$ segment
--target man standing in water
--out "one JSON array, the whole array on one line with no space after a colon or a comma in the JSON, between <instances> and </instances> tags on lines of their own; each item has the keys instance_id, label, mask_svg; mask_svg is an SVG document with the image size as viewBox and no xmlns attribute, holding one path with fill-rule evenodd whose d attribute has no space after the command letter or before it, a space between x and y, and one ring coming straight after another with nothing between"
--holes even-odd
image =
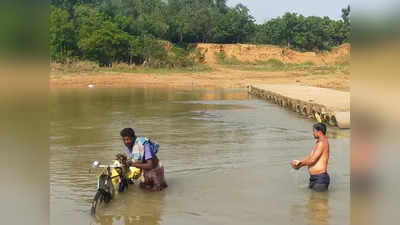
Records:
<instances>
[{"instance_id":1,"label":"man standing in water","mask_svg":"<svg viewBox=\"0 0 400 225\"><path fill-rule=\"evenodd\" d=\"M310 179L309 188L319 192L328 190L330 182L330 178L327 172L327 168L329 157L329 144L328 140L326 136L326 125L322 123L318 123L313 125L313 136L317 141L313 148L311 152L308 156L301 160L292 160L291 165L294 169L298 169L304 166L308 166L308 170L310 175Z\"/></svg>"},{"instance_id":2,"label":"man standing in water","mask_svg":"<svg viewBox=\"0 0 400 225\"><path fill-rule=\"evenodd\" d=\"M154 191L160 191L167 187L164 177L164 168L156 155L154 151L154 146L151 141L146 138L142 137L137 137L133 129L131 128L124 128L120 133L122 140L127 148L126 152L128 156L128 166L130 166L142 169L142 175L140 185L141 188L148 189Z\"/></svg>"}]
</instances>

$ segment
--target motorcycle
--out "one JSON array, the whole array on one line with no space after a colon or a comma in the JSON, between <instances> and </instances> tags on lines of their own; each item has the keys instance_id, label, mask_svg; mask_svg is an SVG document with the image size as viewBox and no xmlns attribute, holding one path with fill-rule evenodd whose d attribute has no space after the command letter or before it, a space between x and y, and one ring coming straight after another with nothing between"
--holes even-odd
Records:
<instances>
[{"instance_id":1,"label":"motorcycle","mask_svg":"<svg viewBox=\"0 0 400 225\"><path fill-rule=\"evenodd\" d=\"M98 161L94 161L92 165L93 168L100 168L101 170L97 177L98 178L97 185L97 190L91 204L91 215L94 216L96 212L96 209L100 207L100 205L109 203L115 196L116 194L124 192L128 188L129 184L134 184L136 180L140 178L141 172L140 168L133 167L127 167L127 157L122 154L117 154L117 157L111 165L103 165Z\"/></svg>"}]
</instances>

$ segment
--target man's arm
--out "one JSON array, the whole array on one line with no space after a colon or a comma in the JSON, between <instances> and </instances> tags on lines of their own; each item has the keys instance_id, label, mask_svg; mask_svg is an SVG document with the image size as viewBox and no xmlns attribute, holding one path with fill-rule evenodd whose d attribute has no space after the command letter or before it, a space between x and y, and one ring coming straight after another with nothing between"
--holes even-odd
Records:
<instances>
[{"instance_id":1,"label":"man's arm","mask_svg":"<svg viewBox=\"0 0 400 225\"><path fill-rule=\"evenodd\" d=\"M153 167L153 159L149 159L151 160L147 160L145 163L131 162L129 166L131 166L142 169L152 169Z\"/></svg>"},{"instance_id":2,"label":"man's arm","mask_svg":"<svg viewBox=\"0 0 400 225\"><path fill-rule=\"evenodd\" d=\"M302 161L306 161L310 159L312 155L312 153L313 151L309 153L305 158L299 160L297 160L301 162Z\"/></svg>"},{"instance_id":3,"label":"man's arm","mask_svg":"<svg viewBox=\"0 0 400 225\"><path fill-rule=\"evenodd\" d=\"M297 167L300 168L303 166L311 166L315 164L318 160L322 154L323 150L323 143L321 142L319 143L318 143L310 156L302 160L298 163Z\"/></svg>"},{"instance_id":4,"label":"man's arm","mask_svg":"<svg viewBox=\"0 0 400 225\"><path fill-rule=\"evenodd\" d=\"M311 157L312 151L306 156L306 157L301 160L294 160L291 162L291 166L295 169L298 169L302 167L301 165L300 167L300 162L302 161L306 161Z\"/></svg>"}]
</instances>

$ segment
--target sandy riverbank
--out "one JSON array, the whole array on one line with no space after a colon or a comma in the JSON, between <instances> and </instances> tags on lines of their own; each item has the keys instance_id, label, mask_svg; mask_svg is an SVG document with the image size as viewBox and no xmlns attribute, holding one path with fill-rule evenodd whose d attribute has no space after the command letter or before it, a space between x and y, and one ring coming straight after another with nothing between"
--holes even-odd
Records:
<instances>
[{"instance_id":1,"label":"sandy riverbank","mask_svg":"<svg viewBox=\"0 0 400 225\"><path fill-rule=\"evenodd\" d=\"M81 63L69 65L51 64L50 88L64 88L87 87L91 83L96 87L148 87L152 86L184 88L244 88L251 84L294 84L327 88L345 91L350 91L350 75L349 70L350 44L345 44L325 53L305 52L298 52L274 46L236 44L232 45L199 44L197 48L205 62L194 72L182 70L146 70L141 67L122 65L116 65L113 69L100 68L94 63ZM221 62L218 56L224 55L225 60Z\"/></svg>"},{"instance_id":2,"label":"sandy riverbank","mask_svg":"<svg viewBox=\"0 0 400 225\"><path fill-rule=\"evenodd\" d=\"M188 88L196 87L197 88L244 88L251 84L291 84L295 83L300 85L320 87L346 91L350 91L350 75L341 73L333 74L310 74L306 72L298 71L249 71L237 69L230 67L221 67L205 72L166 72L142 73L138 72L132 73L108 72L80 73L52 73L50 76L50 88L68 88L87 87L90 83L97 87L165 87Z\"/></svg>"}]
</instances>

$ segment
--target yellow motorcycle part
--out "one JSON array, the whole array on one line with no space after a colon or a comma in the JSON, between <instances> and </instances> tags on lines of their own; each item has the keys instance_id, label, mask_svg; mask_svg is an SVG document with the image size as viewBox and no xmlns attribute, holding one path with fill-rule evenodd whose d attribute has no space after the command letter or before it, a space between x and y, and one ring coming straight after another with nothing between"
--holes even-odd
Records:
<instances>
[{"instance_id":1,"label":"yellow motorcycle part","mask_svg":"<svg viewBox=\"0 0 400 225\"><path fill-rule=\"evenodd\" d=\"M138 179L140 177L141 173L141 169L134 167L130 167L129 170L128 174L128 178L133 179Z\"/></svg>"},{"instance_id":2,"label":"yellow motorcycle part","mask_svg":"<svg viewBox=\"0 0 400 225\"><path fill-rule=\"evenodd\" d=\"M113 178L112 177L112 182L115 190L119 190L117 189L118 187L118 185L120 178L118 175L119 175L116 169L114 168L111 169L111 174Z\"/></svg>"}]
</instances>

